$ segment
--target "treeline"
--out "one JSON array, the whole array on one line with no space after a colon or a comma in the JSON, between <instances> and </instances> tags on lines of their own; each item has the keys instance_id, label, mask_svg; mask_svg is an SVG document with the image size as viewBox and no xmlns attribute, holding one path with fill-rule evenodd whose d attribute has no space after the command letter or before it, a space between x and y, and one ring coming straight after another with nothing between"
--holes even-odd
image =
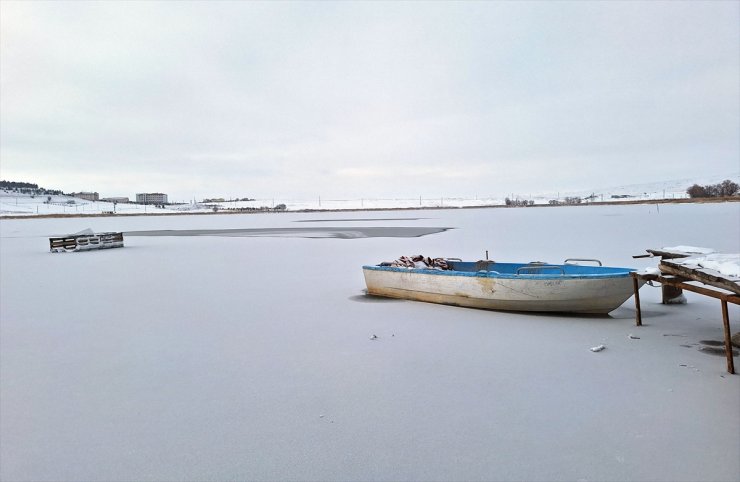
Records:
<instances>
[{"instance_id":1,"label":"treeline","mask_svg":"<svg viewBox=\"0 0 740 482\"><path fill-rule=\"evenodd\" d=\"M288 207L284 204L278 204L271 208L267 206L255 207L244 207L228 208L224 208L217 206L212 207L213 212L220 212L224 211L237 212L246 212L269 211L286 211Z\"/></svg>"},{"instance_id":2,"label":"treeline","mask_svg":"<svg viewBox=\"0 0 740 482\"><path fill-rule=\"evenodd\" d=\"M246 202L251 201L255 201L255 199L254 199L246 197L244 198L238 198L226 200L225 198L208 198L203 200L202 202L205 203L215 203L234 202L238 202L242 201Z\"/></svg>"},{"instance_id":3,"label":"treeline","mask_svg":"<svg viewBox=\"0 0 740 482\"><path fill-rule=\"evenodd\" d=\"M60 190L48 189L41 187L34 183L10 181L0 180L0 189L24 194L39 195L61 195L64 193Z\"/></svg>"},{"instance_id":4,"label":"treeline","mask_svg":"<svg viewBox=\"0 0 740 482\"><path fill-rule=\"evenodd\" d=\"M512 207L525 207L534 206L535 202L533 200L511 199L507 197L505 200L505 205ZM570 205L579 204L584 200L580 197L565 197L563 201L554 199L547 202L551 205ZM596 198L595 194L590 196L585 198L585 199L590 201Z\"/></svg>"},{"instance_id":5,"label":"treeline","mask_svg":"<svg viewBox=\"0 0 740 482\"><path fill-rule=\"evenodd\" d=\"M728 197L736 195L740 190L740 186L736 183L728 179L720 183L711 185L701 185L695 184L687 189L687 194L692 198Z\"/></svg>"},{"instance_id":6,"label":"treeline","mask_svg":"<svg viewBox=\"0 0 740 482\"><path fill-rule=\"evenodd\" d=\"M581 204L583 200L581 197L565 197L563 201L557 200L550 200L547 202L551 205L570 205ZM591 196L585 199L592 199Z\"/></svg>"},{"instance_id":7,"label":"treeline","mask_svg":"<svg viewBox=\"0 0 740 482\"><path fill-rule=\"evenodd\" d=\"M505 197L505 206L522 207L532 206L534 205L534 201L533 200L511 199L507 197L506 199Z\"/></svg>"},{"instance_id":8,"label":"treeline","mask_svg":"<svg viewBox=\"0 0 740 482\"><path fill-rule=\"evenodd\" d=\"M8 181L2 180L0 183L0 188L5 189L17 189L21 188L38 189L38 185L34 183L20 182Z\"/></svg>"}]
</instances>

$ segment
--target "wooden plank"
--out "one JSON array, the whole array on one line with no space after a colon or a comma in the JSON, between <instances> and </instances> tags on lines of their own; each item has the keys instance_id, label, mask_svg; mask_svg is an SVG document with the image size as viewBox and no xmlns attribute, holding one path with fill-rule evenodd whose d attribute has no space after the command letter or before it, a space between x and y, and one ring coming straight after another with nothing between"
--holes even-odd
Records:
<instances>
[{"instance_id":1,"label":"wooden plank","mask_svg":"<svg viewBox=\"0 0 740 482\"><path fill-rule=\"evenodd\" d=\"M641 308L639 294L639 289L640 287L638 281L638 276L635 272L631 273L633 281L633 286L635 303L636 307L636 326L642 326Z\"/></svg>"},{"instance_id":2,"label":"wooden plank","mask_svg":"<svg viewBox=\"0 0 740 482\"><path fill-rule=\"evenodd\" d=\"M76 246L76 242L74 239L64 238L50 238L50 248L67 247L72 247Z\"/></svg>"},{"instance_id":3,"label":"wooden plank","mask_svg":"<svg viewBox=\"0 0 740 482\"><path fill-rule=\"evenodd\" d=\"M723 322L724 334L725 348L727 363L727 371L731 374L735 373L733 356L732 351L731 338L731 334L729 322L729 318L727 302L724 300L721 301L722 307Z\"/></svg>"},{"instance_id":4,"label":"wooden plank","mask_svg":"<svg viewBox=\"0 0 740 482\"><path fill-rule=\"evenodd\" d=\"M724 300L728 302L740 305L740 296L731 293L727 293L725 290L721 291L714 287L708 288L689 284L686 280L678 281L674 278L674 279L660 277L656 280L660 283L675 286L685 290L711 297L720 300Z\"/></svg>"},{"instance_id":5,"label":"wooden plank","mask_svg":"<svg viewBox=\"0 0 740 482\"><path fill-rule=\"evenodd\" d=\"M657 249L647 249L646 251L651 255L655 256L659 256L663 259L685 258L686 257L692 256L692 254L682 252L672 251L668 251Z\"/></svg>"},{"instance_id":6,"label":"wooden plank","mask_svg":"<svg viewBox=\"0 0 740 482\"><path fill-rule=\"evenodd\" d=\"M740 295L740 283L723 276L713 274L706 269L694 268L664 260L659 264L659 268L662 272L682 277L720 288L728 290L736 294Z\"/></svg>"}]
</instances>

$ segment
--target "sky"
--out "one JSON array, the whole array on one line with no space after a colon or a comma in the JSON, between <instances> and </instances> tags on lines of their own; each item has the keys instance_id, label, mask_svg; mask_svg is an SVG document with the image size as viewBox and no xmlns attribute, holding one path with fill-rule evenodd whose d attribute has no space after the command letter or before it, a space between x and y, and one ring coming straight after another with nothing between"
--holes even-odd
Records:
<instances>
[{"instance_id":1,"label":"sky","mask_svg":"<svg viewBox=\"0 0 740 482\"><path fill-rule=\"evenodd\" d=\"M740 2L329 2L22 2L0 1L0 177L67 191L97 191L103 196L132 196L138 192L165 192L172 201L220 197L353 199L379 197L499 196L503 193L561 191L740 172Z\"/></svg>"}]
</instances>

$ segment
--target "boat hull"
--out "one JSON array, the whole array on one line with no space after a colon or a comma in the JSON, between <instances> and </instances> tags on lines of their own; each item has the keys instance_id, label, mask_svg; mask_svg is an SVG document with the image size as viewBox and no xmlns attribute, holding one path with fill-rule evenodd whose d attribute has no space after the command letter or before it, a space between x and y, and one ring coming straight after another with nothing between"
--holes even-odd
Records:
<instances>
[{"instance_id":1,"label":"boat hull","mask_svg":"<svg viewBox=\"0 0 740 482\"><path fill-rule=\"evenodd\" d=\"M606 314L620 306L633 295L633 284L628 272L620 276L587 277L548 277L537 279L522 277L498 277L489 273L456 275L449 272L426 270L412 270L393 268L363 267L368 294L378 296L493 310L549 312L566 312L596 314Z\"/></svg>"}]
</instances>

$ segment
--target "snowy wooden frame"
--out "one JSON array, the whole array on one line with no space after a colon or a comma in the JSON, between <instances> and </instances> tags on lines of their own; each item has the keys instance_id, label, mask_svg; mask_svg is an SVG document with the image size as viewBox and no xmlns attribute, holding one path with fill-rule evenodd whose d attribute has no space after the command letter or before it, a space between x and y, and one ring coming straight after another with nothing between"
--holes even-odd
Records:
<instances>
[{"instance_id":1,"label":"snowy wooden frame","mask_svg":"<svg viewBox=\"0 0 740 482\"><path fill-rule=\"evenodd\" d=\"M642 274L635 272L631 273L633 280L634 294L636 309L636 326L642 326L642 320L639 293L639 285L638 280L651 281L656 281L661 284L670 286L711 297L720 300L723 320L725 352L727 361L727 371L731 374L735 374L734 363L732 351L731 334L729 320L729 315L727 303L732 303L740 306L740 298L737 294L720 291L716 289L703 287L690 284L691 281L707 282L697 276L693 276L688 271L684 276L649 274Z\"/></svg>"}]
</instances>

